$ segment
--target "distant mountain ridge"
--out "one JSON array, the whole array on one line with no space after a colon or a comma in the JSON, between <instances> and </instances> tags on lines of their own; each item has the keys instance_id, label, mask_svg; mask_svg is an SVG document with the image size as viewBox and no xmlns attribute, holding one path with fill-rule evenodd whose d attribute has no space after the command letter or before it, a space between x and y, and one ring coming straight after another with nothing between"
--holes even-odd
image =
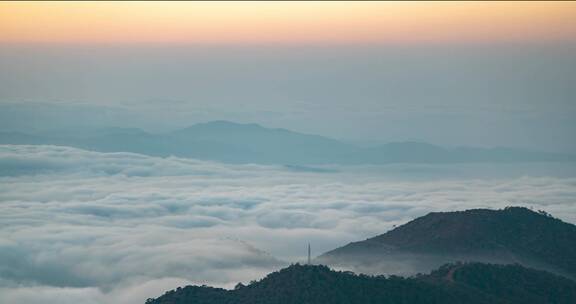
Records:
<instances>
[{"instance_id":1,"label":"distant mountain ridge","mask_svg":"<svg viewBox=\"0 0 576 304\"><path fill-rule=\"evenodd\" d=\"M270 274L263 279L245 286L240 284L233 290L228 290L203 286L188 286L167 292L156 299L148 299L145 304L303 304L365 304L369 303L388 304L419 304L423 303L434 304L502 304L506 303L539 304L567 304L576 302L576 282L546 272L525 268L519 265L496 265L472 263L470 264L452 264L446 265L428 275L409 278L356 275L346 272L336 272L325 266L295 265Z\"/></svg>"},{"instance_id":2,"label":"distant mountain ridge","mask_svg":"<svg viewBox=\"0 0 576 304\"><path fill-rule=\"evenodd\" d=\"M477 209L464 211L432 213L409 222L386 233L363 241L354 242L326 253L317 258L317 262L340 267L350 268L360 272L393 273L409 273L426 272L445 263L460 261L492 262L505 264L518 263L531 267L548 270L576 279L576 226L562 221L542 212L536 212L520 207L510 207L500 210Z\"/></svg>"},{"instance_id":3,"label":"distant mountain ridge","mask_svg":"<svg viewBox=\"0 0 576 304\"><path fill-rule=\"evenodd\" d=\"M257 124L244 124L225 121L214 121L198 124L172 132L161 134L151 134L138 129L128 128L77 129L55 132L47 132L32 134L13 132L0 132L0 144L41 144L62 145L103 152L131 152L155 156L174 156L235 163L285 164L290 165L339 164L432 163L504 162L513 162L576 161L576 156L554 153L529 151L509 148L476 148L466 147L449 149L425 143L409 142L391 143L369 148L362 148L333 139L317 135L302 134L284 129L272 129L263 127Z\"/></svg>"}]
</instances>

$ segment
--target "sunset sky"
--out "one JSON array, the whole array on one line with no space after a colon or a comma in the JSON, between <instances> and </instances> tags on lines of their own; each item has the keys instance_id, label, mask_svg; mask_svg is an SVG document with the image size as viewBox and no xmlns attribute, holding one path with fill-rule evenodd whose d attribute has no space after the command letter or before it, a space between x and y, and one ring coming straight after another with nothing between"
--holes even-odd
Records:
<instances>
[{"instance_id":1,"label":"sunset sky","mask_svg":"<svg viewBox=\"0 0 576 304\"><path fill-rule=\"evenodd\" d=\"M0 2L0 43L104 43L108 44L129 43L207 43L211 44L246 43L416 43L529 41L527 42L576 40L576 2L302 2L78 2Z\"/></svg>"},{"instance_id":2,"label":"sunset sky","mask_svg":"<svg viewBox=\"0 0 576 304\"><path fill-rule=\"evenodd\" d=\"M75 128L85 124L141 128L153 132L162 132L212 120L225 120L259 124L365 143L413 140L445 145L510 146L553 151L576 151L576 141L564 139L573 136L576 127L576 2L186 2L2 2L0 6L0 108L0 129L21 131L30 129Z\"/></svg>"}]
</instances>

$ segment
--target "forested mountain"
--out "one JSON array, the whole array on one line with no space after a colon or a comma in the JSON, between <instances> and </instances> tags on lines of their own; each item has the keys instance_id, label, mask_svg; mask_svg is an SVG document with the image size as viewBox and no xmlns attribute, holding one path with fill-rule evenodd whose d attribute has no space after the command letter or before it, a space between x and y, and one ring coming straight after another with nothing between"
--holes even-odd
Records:
<instances>
[{"instance_id":1,"label":"forested mountain","mask_svg":"<svg viewBox=\"0 0 576 304\"><path fill-rule=\"evenodd\" d=\"M479 209L456 212L447 212L431 213L396 228L386 233L363 241L351 243L321 255L316 262L347 268L366 273L386 273L409 274L429 271L445 263L460 261L476 261L508 264L519 263L527 266L550 271L572 278L576 277L576 226L562 221L542 212L536 212L520 207L511 207L500 210Z\"/></svg>"},{"instance_id":2,"label":"forested mountain","mask_svg":"<svg viewBox=\"0 0 576 304\"><path fill-rule=\"evenodd\" d=\"M497 265L474 263L470 264L454 264L446 265L428 275L422 275L411 278L357 275L347 272L334 271L325 266L295 265L270 274L259 282L253 282L246 286L240 284L233 290L228 290L203 286L188 286L167 292L159 298L146 300L146 304L327 304L387 304L419 304L423 303L438 304L464 303L473 304L497 304L501 303L544 304L548 303L565 304L576 303L576 282L546 272L525 268L519 265Z\"/></svg>"}]
</instances>

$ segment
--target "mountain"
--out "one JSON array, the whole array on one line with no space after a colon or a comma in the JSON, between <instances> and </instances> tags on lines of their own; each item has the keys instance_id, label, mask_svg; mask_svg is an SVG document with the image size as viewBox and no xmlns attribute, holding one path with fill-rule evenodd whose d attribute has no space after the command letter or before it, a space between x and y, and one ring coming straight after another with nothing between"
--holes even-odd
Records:
<instances>
[{"instance_id":1,"label":"mountain","mask_svg":"<svg viewBox=\"0 0 576 304\"><path fill-rule=\"evenodd\" d=\"M535 304L555 303L560 304L576 303L576 282L546 272L525 268L519 265L496 265L472 263L446 265L428 275L423 275L411 278L357 275L349 272L339 272L331 270L327 266L295 265L270 274L263 279L245 286L239 283L234 290L228 290L203 286L188 286L167 292L156 299L147 299L146 304L270 304L345 304L391 303L398 304L435 303L449 304L453 303L486 304L512 303Z\"/></svg>"},{"instance_id":2,"label":"mountain","mask_svg":"<svg viewBox=\"0 0 576 304\"><path fill-rule=\"evenodd\" d=\"M479 209L455 212L445 212L431 213L396 228L384 234L362 241L354 242L326 253L317 258L317 262L367 273L385 273L410 274L429 271L443 264L456 261L474 261L506 264L518 263L534 268L547 270L572 278L576 278L576 226L562 221L542 212L536 212L520 207L510 207L500 210Z\"/></svg>"},{"instance_id":3,"label":"mountain","mask_svg":"<svg viewBox=\"0 0 576 304\"><path fill-rule=\"evenodd\" d=\"M455 212L436 212L416 219L386 233L364 241L352 243L324 254L316 259L314 263L329 263L336 267L380 274L375 276L363 274L357 275L348 271L335 271L320 265L294 265L270 274L261 280L252 282L248 285L238 284L234 290L228 290L203 286L188 286L170 291L156 299L148 299L145 304L245 304L293 304L300 303L317 304L393 303L397 304L436 303L448 304L455 303L483 304L494 303L576 303L576 243L576 226L557 219L542 211L536 212L520 207L510 207L500 210L477 209ZM396 276L401 271L412 276Z\"/></svg>"},{"instance_id":4,"label":"mountain","mask_svg":"<svg viewBox=\"0 0 576 304\"><path fill-rule=\"evenodd\" d=\"M242 124L225 121L214 121L206 123L197 124L188 128L176 131L170 134L171 138L183 144L194 143L217 147L227 147L214 152L222 158L227 158L232 161L245 162L294 164L319 164L335 162L355 152L357 148L326 137L305 134L294 132L284 129L275 129L265 128L256 124ZM231 153L228 151L236 151Z\"/></svg>"},{"instance_id":5,"label":"mountain","mask_svg":"<svg viewBox=\"0 0 576 304\"><path fill-rule=\"evenodd\" d=\"M187 128L161 134L151 134L135 128L67 128L48 132L44 131L32 134L13 132L0 132L0 144L48 144L69 146L102 152L130 152L156 156L175 156L234 163L249 163L295 165L352 164L426 163L510 162L576 161L574 156L554 153L538 152L507 148L477 148L463 147L450 149L425 143L409 142L392 143L370 148L361 148L322 136L304 134L283 129L266 128L256 124L244 124L225 121L213 121L206 123L196 124Z\"/></svg>"},{"instance_id":6,"label":"mountain","mask_svg":"<svg viewBox=\"0 0 576 304\"><path fill-rule=\"evenodd\" d=\"M124 128L104 128L100 129L86 128L60 130L33 134L27 134L15 132L0 132L0 144L45 144L62 145L103 152L130 152L156 156L175 156L235 163L283 164L297 165L337 163L357 151L356 147L331 139L320 136L303 134L283 129L275 129L265 128L256 124L243 124L224 121L214 121L206 123L197 124L187 128L164 134L150 134L138 129Z\"/></svg>"}]
</instances>

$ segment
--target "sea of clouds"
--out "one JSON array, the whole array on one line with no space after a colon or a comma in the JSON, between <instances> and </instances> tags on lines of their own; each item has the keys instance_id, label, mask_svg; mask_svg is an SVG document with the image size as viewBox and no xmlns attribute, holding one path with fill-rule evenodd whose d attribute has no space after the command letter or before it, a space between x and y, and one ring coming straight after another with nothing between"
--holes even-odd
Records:
<instances>
[{"instance_id":1,"label":"sea of clouds","mask_svg":"<svg viewBox=\"0 0 576 304\"><path fill-rule=\"evenodd\" d=\"M305 260L306 246L310 242L316 255L348 243L376 235L431 211L461 210L480 207L499 208L510 205L521 205L544 210L568 222L576 223L576 178L573 164L494 165L395 165L372 167L305 168L289 166L233 165L171 157L161 158L128 153L100 153L65 147L0 145L0 303L119 304L143 303L147 297L157 297L167 290L186 284L207 284L231 288L238 282L249 282L288 264Z\"/></svg>"}]
</instances>

